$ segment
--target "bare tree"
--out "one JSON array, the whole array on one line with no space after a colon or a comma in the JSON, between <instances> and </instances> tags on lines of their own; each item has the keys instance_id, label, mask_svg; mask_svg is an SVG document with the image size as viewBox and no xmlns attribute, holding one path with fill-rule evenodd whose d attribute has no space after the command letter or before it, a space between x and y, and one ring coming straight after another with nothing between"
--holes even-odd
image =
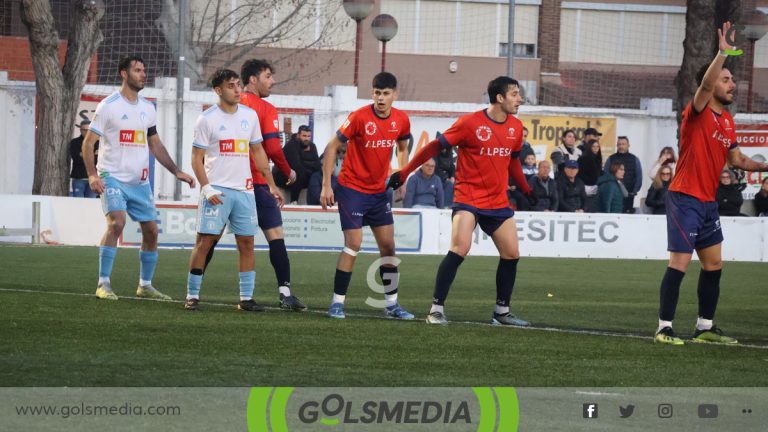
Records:
<instances>
[{"instance_id":1,"label":"bare tree","mask_svg":"<svg viewBox=\"0 0 768 432\"><path fill-rule=\"evenodd\" d=\"M741 0L687 0L686 23L686 35L683 43L684 53L681 67L675 79L675 83L677 90L677 113L678 125L681 120L681 113L693 97L697 89L696 74L701 67L710 63L718 49L717 31L725 21L737 22L741 16ZM740 76L743 72L743 59L737 57L729 58L727 65L736 77Z\"/></svg>"},{"instance_id":2,"label":"bare tree","mask_svg":"<svg viewBox=\"0 0 768 432\"><path fill-rule=\"evenodd\" d=\"M33 189L33 194L65 196L68 192L68 143L71 137L73 122L87 76L90 59L103 38L98 26L103 14L103 4L96 0L76 0L72 2L73 22L79 24L71 27L67 43L67 49L63 69L59 63L59 35L55 28L50 2L43 0L22 0L21 5L21 16L29 35L31 54L36 82L38 116Z\"/></svg>"},{"instance_id":3,"label":"bare tree","mask_svg":"<svg viewBox=\"0 0 768 432\"><path fill-rule=\"evenodd\" d=\"M351 20L335 20L336 14L341 8L341 2L332 0L241 0L233 2L229 0L214 0L206 2L197 12L188 7L183 21L187 34L185 41L185 66L190 72L192 82L204 82L206 72L211 66L232 68L239 66L244 56L256 47L280 47L289 42L292 46L277 58L271 60L277 67L282 63L291 64L292 75L281 75L282 82L295 79L307 79L330 68L330 64L322 65L312 62L312 68L303 68L299 58L306 62L312 50L334 47L329 35L350 25ZM157 21L174 53L178 53L179 0L163 0L163 12Z\"/></svg>"}]
</instances>

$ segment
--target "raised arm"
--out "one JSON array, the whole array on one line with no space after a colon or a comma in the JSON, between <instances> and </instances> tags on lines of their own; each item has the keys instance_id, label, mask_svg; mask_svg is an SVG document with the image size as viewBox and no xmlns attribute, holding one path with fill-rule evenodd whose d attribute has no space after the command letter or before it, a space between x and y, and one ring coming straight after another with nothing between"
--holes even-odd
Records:
<instances>
[{"instance_id":1,"label":"raised arm","mask_svg":"<svg viewBox=\"0 0 768 432\"><path fill-rule=\"evenodd\" d=\"M722 29L718 29L719 47L719 51L708 68L702 80L701 84L696 91L693 101L693 106L696 112L701 112L708 104L714 93L714 89L728 54L724 52L734 48L728 42L726 37L731 27L731 23L727 22L723 24Z\"/></svg>"}]
</instances>

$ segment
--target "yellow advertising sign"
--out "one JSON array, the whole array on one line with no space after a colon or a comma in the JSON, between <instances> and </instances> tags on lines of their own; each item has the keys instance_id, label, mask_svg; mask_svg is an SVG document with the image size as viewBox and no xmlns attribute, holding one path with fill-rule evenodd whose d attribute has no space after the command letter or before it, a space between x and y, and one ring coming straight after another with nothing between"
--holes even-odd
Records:
<instances>
[{"instance_id":1,"label":"yellow advertising sign","mask_svg":"<svg viewBox=\"0 0 768 432\"><path fill-rule=\"evenodd\" d=\"M578 143L583 139L584 130L591 127L597 129L602 135L599 139L604 159L615 151L616 135L616 118L579 117L567 116L525 115L519 115L520 119L528 130L528 141L536 152L537 160L548 159L553 148L560 142L560 138L565 130L573 130L576 134Z\"/></svg>"}]
</instances>

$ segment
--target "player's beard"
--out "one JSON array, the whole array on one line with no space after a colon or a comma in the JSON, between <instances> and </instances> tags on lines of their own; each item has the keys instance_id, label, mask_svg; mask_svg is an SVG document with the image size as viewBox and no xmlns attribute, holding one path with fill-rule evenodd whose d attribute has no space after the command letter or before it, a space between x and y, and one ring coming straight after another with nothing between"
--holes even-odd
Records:
<instances>
[{"instance_id":1,"label":"player's beard","mask_svg":"<svg viewBox=\"0 0 768 432\"><path fill-rule=\"evenodd\" d=\"M138 80L133 80L129 77L127 80L127 86L133 91L137 92L141 91L144 87L144 83Z\"/></svg>"},{"instance_id":2,"label":"player's beard","mask_svg":"<svg viewBox=\"0 0 768 432\"><path fill-rule=\"evenodd\" d=\"M731 99L729 100L726 98L722 97L718 95L715 95L716 100L721 104L724 106L728 106L732 104L734 100L733 96L731 94Z\"/></svg>"}]
</instances>

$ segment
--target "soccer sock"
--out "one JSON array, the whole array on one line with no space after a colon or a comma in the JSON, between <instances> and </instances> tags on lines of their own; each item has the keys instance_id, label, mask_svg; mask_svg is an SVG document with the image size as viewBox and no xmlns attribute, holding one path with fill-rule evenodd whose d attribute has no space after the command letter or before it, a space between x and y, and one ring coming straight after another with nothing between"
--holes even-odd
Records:
<instances>
[{"instance_id":1,"label":"soccer sock","mask_svg":"<svg viewBox=\"0 0 768 432\"><path fill-rule=\"evenodd\" d=\"M698 294L699 306L698 316L706 320L713 320L718 302L720 291L720 281L722 270L706 271L702 269L699 276L697 294Z\"/></svg>"},{"instance_id":2,"label":"soccer sock","mask_svg":"<svg viewBox=\"0 0 768 432\"><path fill-rule=\"evenodd\" d=\"M252 300L254 290L255 282L255 271L239 272L239 279L240 301L248 300Z\"/></svg>"},{"instance_id":3,"label":"soccer sock","mask_svg":"<svg viewBox=\"0 0 768 432\"><path fill-rule=\"evenodd\" d=\"M666 327L672 327L672 321L661 320L660 318L659 323L657 330L657 333Z\"/></svg>"},{"instance_id":4,"label":"soccer sock","mask_svg":"<svg viewBox=\"0 0 768 432\"><path fill-rule=\"evenodd\" d=\"M114 262L115 257L117 252L117 248L108 246L99 246L99 283L108 282L111 274Z\"/></svg>"},{"instance_id":5,"label":"soccer sock","mask_svg":"<svg viewBox=\"0 0 768 432\"><path fill-rule=\"evenodd\" d=\"M465 258L451 251L449 251L441 262L438 269L433 296L433 304L443 306L451 286L455 278L458 268Z\"/></svg>"},{"instance_id":6,"label":"soccer sock","mask_svg":"<svg viewBox=\"0 0 768 432\"><path fill-rule=\"evenodd\" d=\"M696 329L699 330L710 330L713 326L713 320L704 319L704 318L699 317L697 318Z\"/></svg>"},{"instance_id":7,"label":"soccer sock","mask_svg":"<svg viewBox=\"0 0 768 432\"><path fill-rule=\"evenodd\" d=\"M660 320L672 322L674 318L679 296L680 287L685 273L670 267L667 267L660 288L660 303L659 316Z\"/></svg>"},{"instance_id":8,"label":"soccer sock","mask_svg":"<svg viewBox=\"0 0 768 432\"><path fill-rule=\"evenodd\" d=\"M269 242L269 251L270 261L275 273L276 279L281 293L287 296L290 295L290 264L285 244L284 239L276 239ZM287 289L287 295L283 288Z\"/></svg>"},{"instance_id":9,"label":"soccer sock","mask_svg":"<svg viewBox=\"0 0 768 432\"><path fill-rule=\"evenodd\" d=\"M157 264L158 258L158 252L156 251L147 252L147 251L140 250L140 285L143 286L151 285L151 281Z\"/></svg>"},{"instance_id":10,"label":"soccer sock","mask_svg":"<svg viewBox=\"0 0 768 432\"><path fill-rule=\"evenodd\" d=\"M433 304L431 307L430 312L430 314L436 312L444 313L444 306L442 305Z\"/></svg>"},{"instance_id":11,"label":"soccer sock","mask_svg":"<svg viewBox=\"0 0 768 432\"><path fill-rule=\"evenodd\" d=\"M496 302L496 314L503 314L508 313L512 294L516 278L517 266L519 259L506 259L500 258L497 269L496 278L497 295Z\"/></svg>"},{"instance_id":12,"label":"soccer sock","mask_svg":"<svg viewBox=\"0 0 768 432\"><path fill-rule=\"evenodd\" d=\"M390 307L396 305L398 301L398 297L399 275L397 267L388 267L380 266L379 271L385 294L385 306Z\"/></svg>"},{"instance_id":13,"label":"soccer sock","mask_svg":"<svg viewBox=\"0 0 768 432\"><path fill-rule=\"evenodd\" d=\"M192 269L188 275L187 288L187 294L186 298L189 299L193 298L198 300L201 287L203 276L203 270L199 269Z\"/></svg>"},{"instance_id":14,"label":"soccer sock","mask_svg":"<svg viewBox=\"0 0 768 432\"><path fill-rule=\"evenodd\" d=\"M202 270L205 271L213 257L216 245L218 244L218 240L215 240L208 252L206 258L204 266Z\"/></svg>"},{"instance_id":15,"label":"soccer sock","mask_svg":"<svg viewBox=\"0 0 768 432\"><path fill-rule=\"evenodd\" d=\"M334 282L334 290L333 303L344 303L345 297L351 280L352 272L345 272L337 268L336 270Z\"/></svg>"}]
</instances>

